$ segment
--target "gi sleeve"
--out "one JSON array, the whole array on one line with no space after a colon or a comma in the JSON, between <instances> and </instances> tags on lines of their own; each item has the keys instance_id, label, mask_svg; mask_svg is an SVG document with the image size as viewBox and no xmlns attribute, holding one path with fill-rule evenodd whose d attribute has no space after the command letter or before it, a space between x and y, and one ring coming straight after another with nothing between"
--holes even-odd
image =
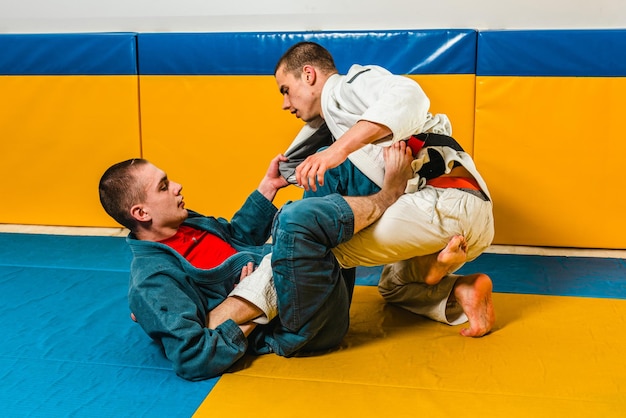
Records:
<instances>
[{"instance_id":1,"label":"gi sleeve","mask_svg":"<svg viewBox=\"0 0 626 418\"><path fill-rule=\"evenodd\" d=\"M129 305L139 324L150 337L162 345L166 356L172 362L175 373L185 379L194 381L211 378L221 374L242 357L247 348L247 339L235 322L230 319L213 330L205 327L206 319L203 310L197 303L180 288L176 281L165 272L152 274L129 292Z\"/></svg>"},{"instance_id":2,"label":"gi sleeve","mask_svg":"<svg viewBox=\"0 0 626 418\"><path fill-rule=\"evenodd\" d=\"M394 140L404 139L416 132L420 132L430 116L429 111L430 101L418 83L405 76L395 75L377 66L367 66L368 71L362 70L354 75L350 73L346 76L347 81L341 86L341 96L346 102L364 110L359 119L381 124L388 127L392 131Z\"/></svg>"},{"instance_id":3,"label":"gi sleeve","mask_svg":"<svg viewBox=\"0 0 626 418\"><path fill-rule=\"evenodd\" d=\"M242 207L234 214L230 222L222 218L218 218L218 221L221 225L227 231L226 234L239 243L258 246L265 244L269 238L274 217L278 210L276 207L259 192L255 189L249 196Z\"/></svg>"}]
</instances>

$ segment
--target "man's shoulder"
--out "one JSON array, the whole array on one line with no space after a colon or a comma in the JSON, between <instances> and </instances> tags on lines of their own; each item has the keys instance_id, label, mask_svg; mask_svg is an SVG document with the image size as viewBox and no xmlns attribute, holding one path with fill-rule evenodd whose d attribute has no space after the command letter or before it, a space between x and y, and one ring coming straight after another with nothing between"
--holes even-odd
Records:
<instances>
[{"instance_id":1,"label":"man's shoulder","mask_svg":"<svg viewBox=\"0 0 626 418\"><path fill-rule=\"evenodd\" d=\"M348 81L352 80L356 77L360 76L362 74L364 75L368 73L372 74L381 75L393 75L390 71L385 68L378 65L370 64L369 65L353 64L349 69L345 76Z\"/></svg>"}]
</instances>

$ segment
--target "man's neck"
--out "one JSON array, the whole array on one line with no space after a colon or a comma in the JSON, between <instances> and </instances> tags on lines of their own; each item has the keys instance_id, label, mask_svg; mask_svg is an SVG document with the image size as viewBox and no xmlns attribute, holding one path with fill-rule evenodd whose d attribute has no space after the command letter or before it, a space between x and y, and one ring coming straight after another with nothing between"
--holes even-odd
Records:
<instances>
[{"instance_id":1,"label":"man's neck","mask_svg":"<svg viewBox=\"0 0 626 418\"><path fill-rule=\"evenodd\" d=\"M162 228L139 228L135 231L135 235L139 240L152 241L156 242L164 240L170 238L175 235L178 230L178 227L174 228L170 227L166 227Z\"/></svg>"}]
</instances>

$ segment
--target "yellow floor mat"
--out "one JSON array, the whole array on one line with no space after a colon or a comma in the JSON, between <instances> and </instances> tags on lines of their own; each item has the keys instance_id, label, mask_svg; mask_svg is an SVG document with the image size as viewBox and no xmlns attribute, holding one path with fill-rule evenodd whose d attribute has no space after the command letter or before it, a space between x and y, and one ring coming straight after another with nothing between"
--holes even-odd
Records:
<instances>
[{"instance_id":1,"label":"yellow floor mat","mask_svg":"<svg viewBox=\"0 0 626 418\"><path fill-rule=\"evenodd\" d=\"M320 356L304 358L284 358L274 355L243 358L234 371L223 376L196 412L195 417L216 416L259 417L508 417L626 417L626 300L508 294L493 294L498 319L493 333L481 339L462 338L458 333L462 326L451 327L430 321L384 303L374 287L356 286L352 309L351 328L340 350Z\"/></svg>"}]
</instances>

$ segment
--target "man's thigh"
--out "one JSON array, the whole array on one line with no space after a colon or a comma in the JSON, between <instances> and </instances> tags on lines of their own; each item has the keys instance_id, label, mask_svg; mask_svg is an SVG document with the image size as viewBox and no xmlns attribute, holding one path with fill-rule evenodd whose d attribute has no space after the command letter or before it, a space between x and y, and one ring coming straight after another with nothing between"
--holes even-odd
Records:
<instances>
[{"instance_id":1,"label":"man's thigh","mask_svg":"<svg viewBox=\"0 0 626 418\"><path fill-rule=\"evenodd\" d=\"M437 193L425 189L418 192L404 195L383 214L380 219L369 227L361 231L349 240L335 248L333 252L343 267L351 267L360 265L367 266L374 266L411 258L417 255L424 255L439 251L449 238L447 234L443 236L439 221L434 222L437 200Z\"/></svg>"},{"instance_id":2,"label":"man's thigh","mask_svg":"<svg viewBox=\"0 0 626 418\"><path fill-rule=\"evenodd\" d=\"M412 258L436 253L443 249L455 234L474 237L485 236L485 233L471 230L476 224L482 230L489 230L488 222L474 222L478 219L482 219L486 216L491 220L491 203L481 202L479 198L457 189L441 189L427 187L417 192L404 195L385 212L377 222L357 234L347 242L338 246L333 252L343 267L383 265ZM491 230L486 232L493 235L492 224Z\"/></svg>"}]
</instances>

